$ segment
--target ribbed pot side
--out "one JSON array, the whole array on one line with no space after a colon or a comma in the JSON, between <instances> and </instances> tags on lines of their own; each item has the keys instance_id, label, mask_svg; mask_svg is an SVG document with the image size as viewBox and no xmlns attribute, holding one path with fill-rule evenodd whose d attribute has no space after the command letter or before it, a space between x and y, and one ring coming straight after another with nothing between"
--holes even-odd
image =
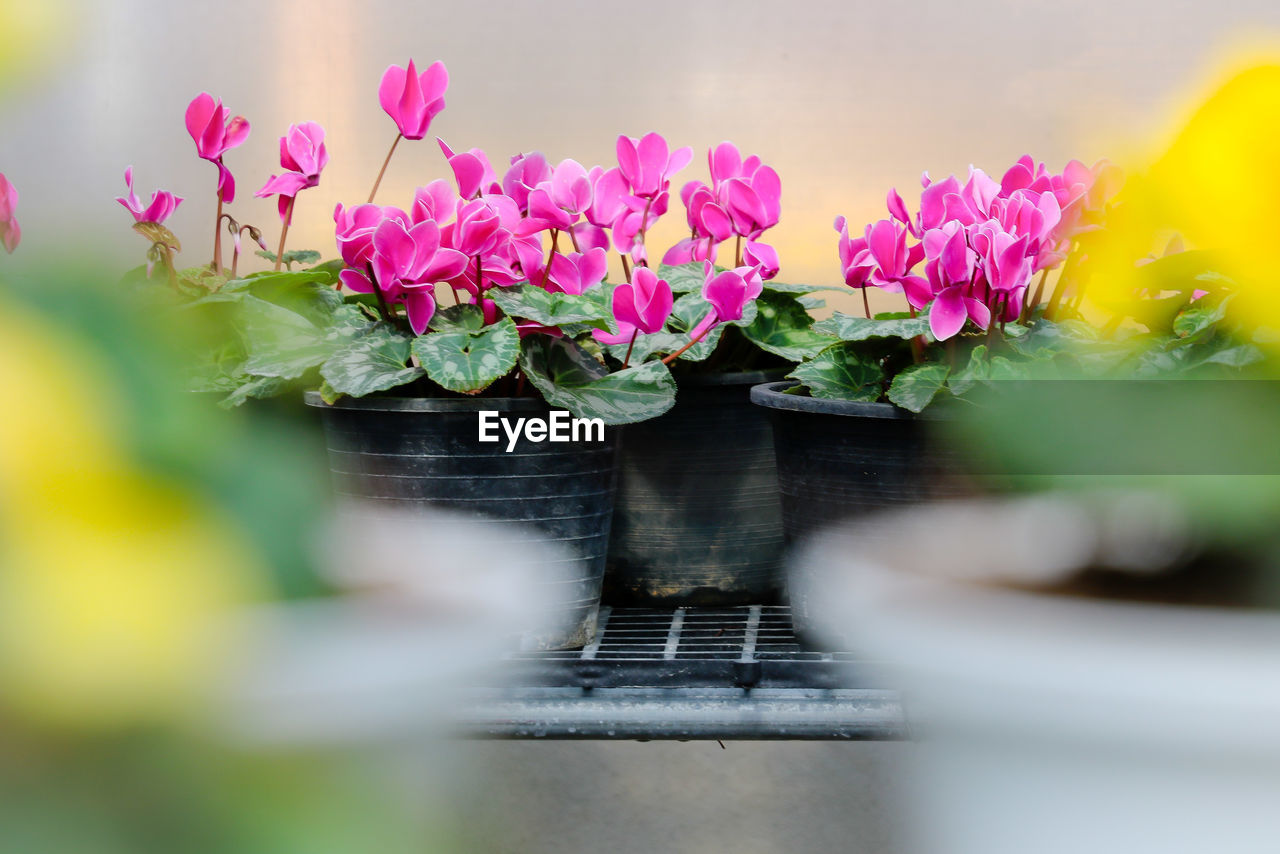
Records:
<instances>
[{"instance_id":1,"label":"ribbed pot side","mask_svg":"<svg viewBox=\"0 0 1280 854\"><path fill-rule=\"evenodd\" d=\"M622 428L618 491L605 585L605 601L620 604L659 606L716 605L776 602L782 588L782 522L772 440L766 412L750 404L750 386L779 376L761 371L681 379L674 408L656 419Z\"/></svg>"},{"instance_id":2,"label":"ribbed pot side","mask_svg":"<svg viewBox=\"0 0 1280 854\"><path fill-rule=\"evenodd\" d=\"M535 638L533 644L542 649L580 648L594 638L614 503L616 463L615 432L606 428L603 442L531 442L522 434L509 454L505 436L495 444L478 442L478 411L489 410L511 419L549 416L545 402L531 399L479 399L380 398L344 399L326 406L316 393L307 393L307 403L321 410L336 494L402 506L432 506L511 526L513 541L533 527L544 539L569 550L572 556L546 568L550 578L573 580L548 582L561 630Z\"/></svg>"},{"instance_id":3,"label":"ribbed pot side","mask_svg":"<svg viewBox=\"0 0 1280 854\"><path fill-rule=\"evenodd\" d=\"M771 416L775 447L785 541L789 549L810 535L845 520L860 519L860 543L893 536L892 529L865 522L878 511L922 501L969 493L969 484L955 477L955 459L931 441L927 420L887 403L822 400L783 393L795 383L787 381L759 385L751 391L751 400ZM807 599L807 585L800 583L787 586L795 626L802 635L809 631L811 603ZM807 571L802 561L789 567L794 574Z\"/></svg>"}]
</instances>

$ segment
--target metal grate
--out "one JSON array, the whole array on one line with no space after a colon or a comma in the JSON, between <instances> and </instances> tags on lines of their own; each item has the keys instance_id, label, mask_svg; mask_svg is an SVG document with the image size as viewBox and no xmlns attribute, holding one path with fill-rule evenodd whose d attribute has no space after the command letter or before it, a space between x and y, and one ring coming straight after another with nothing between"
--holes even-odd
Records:
<instances>
[{"instance_id":1,"label":"metal grate","mask_svg":"<svg viewBox=\"0 0 1280 854\"><path fill-rule=\"evenodd\" d=\"M792 626L789 607L755 605L725 608L681 608L670 610L601 607L599 631L594 642L581 650L519 653L512 656L501 672L507 683L521 686L595 688L635 687L656 688L789 688L828 689L862 687L852 653L815 651L802 645Z\"/></svg>"},{"instance_id":2,"label":"metal grate","mask_svg":"<svg viewBox=\"0 0 1280 854\"><path fill-rule=\"evenodd\" d=\"M817 651L804 646L793 630L788 607L746 606L737 608L656 610L602 607L596 640L582 650L514 653L499 670L498 683L474 692L459 721L460 734L484 738L616 739L752 739L863 740L903 739L910 735L898 692L863 684L868 663L846 652Z\"/></svg>"}]
</instances>

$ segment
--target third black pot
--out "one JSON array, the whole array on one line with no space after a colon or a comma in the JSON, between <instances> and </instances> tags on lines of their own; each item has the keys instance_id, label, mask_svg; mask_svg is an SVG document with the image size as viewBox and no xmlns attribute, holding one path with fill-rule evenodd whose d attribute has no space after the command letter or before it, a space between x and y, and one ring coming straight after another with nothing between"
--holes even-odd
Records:
<instances>
[{"instance_id":1,"label":"third black pot","mask_svg":"<svg viewBox=\"0 0 1280 854\"><path fill-rule=\"evenodd\" d=\"M782 525L772 439L766 414L749 402L752 385L779 377L780 373L749 372L681 378L674 408L658 418L623 428L617 497L605 584L605 600L617 604L664 606L699 605L715 606L776 601L781 589Z\"/></svg>"},{"instance_id":2,"label":"third black pot","mask_svg":"<svg viewBox=\"0 0 1280 854\"><path fill-rule=\"evenodd\" d=\"M785 393L795 382L785 381L760 385L751 390L751 400L771 415L786 539L789 543L823 527L851 517L860 517L880 509L955 494L965 488L954 480L948 456L929 439L926 419L887 403L826 400Z\"/></svg>"}]
</instances>

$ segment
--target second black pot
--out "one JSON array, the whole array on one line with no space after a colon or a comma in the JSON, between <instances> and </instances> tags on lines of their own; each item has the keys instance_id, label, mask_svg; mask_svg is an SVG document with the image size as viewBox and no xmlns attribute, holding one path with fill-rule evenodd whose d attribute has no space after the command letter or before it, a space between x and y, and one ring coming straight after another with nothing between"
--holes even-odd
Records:
<instances>
[{"instance_id":1,"label":"second black pot","mask_svg":"<svg viewBox=\"0 0 1280 854\"><path fill-rule=\"evenodd\" d=\"M782 588L782 523L772 440L766 413L749 402L752 385L780 377L781 372L747 372L681 378L674 408L658 418L623 428L617 497L605 584L605 601L620 604L663 606L703 605L710 606L773 602Z\"/></svg>"}]
</instances>

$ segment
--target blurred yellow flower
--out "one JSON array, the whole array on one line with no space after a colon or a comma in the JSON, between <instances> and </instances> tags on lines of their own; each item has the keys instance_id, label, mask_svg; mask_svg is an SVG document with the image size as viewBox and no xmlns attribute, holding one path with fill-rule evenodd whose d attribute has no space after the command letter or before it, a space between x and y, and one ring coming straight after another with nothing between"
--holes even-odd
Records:
<instances>
[{"instance_id":1,"label":"blurred yellow flower","mask_svg":"<svg viewBox=\"0 0 1280 854\"><path fill-rule=\"evenodd\" d=\"M1144 169L1130 169L1126 184L1108 218L1107 229L1086 242L1094 271L1088 294L1094 302L1104 307L1130 302L1136 289L1150 284L1134 261L1150 254L1158 254L1173 235L1180 235L1188 248L1214 251L1216 270L1239 283L1239 294L1232 306L1233 314L1252 326L1280 327L1280 283L1276 282L1280 245L1280 64L1257 64L1233 76L1193 111L1183 127L1156 148Z\"/></svg>"},{"instance_id":2,"label":"blurred yellow flower","mask_svg":"<svg viewBox=\"0 0 1280 854\"><path fill-rule=\"evenodd\" d=\"M183 711L210 677L219 653L213 634L220 615L258 595L259 559L236 532L195 494L132 467L121 442L110 377L95 369L95 354L11 306L0 318L0 383L10 401L0 422L0 703L39 719L94 726L160 719Z\"/></svg>"}]
</instances>

